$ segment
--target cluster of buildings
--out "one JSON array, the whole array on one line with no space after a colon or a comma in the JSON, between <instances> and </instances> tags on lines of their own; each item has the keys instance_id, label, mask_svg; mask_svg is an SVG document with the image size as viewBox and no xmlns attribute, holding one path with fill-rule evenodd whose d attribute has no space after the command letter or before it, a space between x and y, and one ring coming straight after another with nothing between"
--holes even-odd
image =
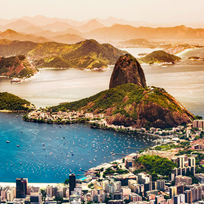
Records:
<instances>
[{"instance_id":1,"label":"cluster of buildings","mask_svg":"<svg viewBox=\"0 0 204 204\"><path fill-rule=\"evenodd\" d=\"M95 115L92 113L84 113L84 111L79 111L61 112L63 111L55 112L44 112L40 110L36 110L28 113L27 117L24 118L25 120L30 121L36 121L50 123L69 123L74 122L80 120L90 119L97 118L104 118L104 114L99 114Z\"/></svg>"},{"instance_id":2,"label":"cluster of buildings","mask_svg":"<svg viewBox=\"0 0 204 204\"><path fill-rule=\"evenodd\" d=\"M204 120L195 120L192 122L192 126L195 128L202 128L203 130L204 126Z\"/></svg>"},{"instance_id":3,"label":"cluster of buildings","mask_svg":"<svg viewBox=\"0 0 204 204\"><path fill-rule=\"evenodd\" d=\"M129 173L122 175L109 175L104 178L98 178L94 176L94 172L96 172L98 167L95 167L95 171L91 169L92 174L91 178L82 181L76 180L75 174L70 174L69 179L69 185L59 185L55 186L49 185L44 189L47 195L43 197L40 187L28 186L28 180L24 178L16 178L16 187L8 187L0 188L1 195L0 199L1 203L24 204L43 204L41 203L50 204L54 204L59 201L72 204L91 203L122 204L126 203L135 204L170 204L193 203L204 203L202 200L204 197L204 174L196 174L195 169L196 165L195 161L195 157L180 156L174 157L171 160L177 164L177 168L173 168L171 175L171 181L161 178L155 181L153 181L151 176L145 172L142 172L135 175L130 172L134 170L135 164L134 160L140 156L140 154L132 154L125 157L125 161L121 160L117 160L117 164L123 169L129 170ZM187 172L189 172L198 179L199 183L197 184L193 184L192 177L187 176ZM105 164L100 166L104 171L108 168L112 167L116 164Z\"/></svg>"},{"instance_id":4,"label":"cluster of buildings","mask_svg":"<svg viewBox=\"0 0 204 204\"><path fill-rule=\"evenodd\" d=\"M183 126L174 127L170 129L163 129L151 127L150 129L142 128L135 128L131 126L127 127L120 125L108 124L106 120L107 116L106 116L102 113L99 114L87 113L82 110L80 111L75 111L65 112L61 111L57 112L48 112L41 110L34 110L36 111L29 112L24 118L24 120L29 121L42 122L49 123L68 124L78 122L84 122L89 121L91 125L91 127L95 127L103 129L107 129L124 132L135 132L144 134L156 137L161 139L166 138L171 138L171 141L175 141L179 139L177 136L181 136L182 135L193 140L196 136L200 136L201 132L202 131L200 130L204 128L204 120L195 120L191 123L193 124L188 124L187 129ZM191 131L193 127L198 129L198 130L194 132L195 131Z\"/></svg>"},{"instance_id":5,"label":"cluster of buildings","mask_svg":"<svg viewBox=\"0 0 204 204\"><path fill-rule=\"evenodd\" d=\"M161 178L155 181L152 181L152 176L144 172L139 173L136 175L132 175L130 172L126 175L111 175L105 178L100 181L94 180L88 181L94 183L93 188L86 195L85 201L89 201L93 203L100 202L104 203L104 200L109 204L124 204L124 201L133 204L169 204L192 203L204 203L202 200L204 197L204 174L196 174L196 161L194 156L189 157L181 155L182 156L172 157L171 160L177 164L177 168L173 168L171 175L171 180L167 180ZM135 164L134 160L140 156L139 154L132 154L125 157L125 163L119 162L118 166L119 165L124 165L123 168L127 168L131 173L134 170ZM193 184L192 177L187 176L189 172L193 176L200 182L197 184ZM107 198L111 199L107 202Z\"/></svg>"},{"instance_id":6,"label":"cluster of buildings","mask_svg":"<svg viewBox=\"0 0 204 204\"><path fill-rule=\"evenodd\" d=\"M6 203L21 204L25 203L36 204L41 204L42 202L42 196L41 192L40 187L36 187L30 186L28 188L28 179L26 178L17 178L16 181L16 187L12 187L8 186L4 187L0 187L0 194L1 192L0 201L2 203Z\"/></svg>"}]
</instances>

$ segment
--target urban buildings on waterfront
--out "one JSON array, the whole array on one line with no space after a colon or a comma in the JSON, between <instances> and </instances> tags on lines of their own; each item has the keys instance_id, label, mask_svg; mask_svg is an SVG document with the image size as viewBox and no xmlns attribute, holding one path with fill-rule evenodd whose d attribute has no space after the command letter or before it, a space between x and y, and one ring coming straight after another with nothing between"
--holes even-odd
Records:
<instances>
[{"instance_id":1,"label":"urban buildings on waterfront","mask_svg":"<svg viewBox=\"0 0 204 204\"><path fill-rule=\"evenodd\" d=\"M203 151L204 147L203 130L200 126L201 123L196 121L191 127L187 125L186 129L181 126L173 130L182 136L179 137L158 139L160 144L138 153L133 153L113 162L103 164L85 171L85 177L80 180L76 180L76 174L69 174L69 182L53 185L47 185L43 190L38 186L34 186L28 185L28 178L16 178L16 187L4 186L0 186L0 197L1 203L18 204L54 204L60 202L75 204L79 204L83 203L87 204L94 203L119 204L165 204L198 203L204 203L204 160ZM149 168L145 170L141 164L138 164L138 160L145 157L153 157L154 161L159 158L167 159L172 165L167 174L160 175L160 173L155 174L148 171L152 164L149 164ZM167 167L161 163L158 167L164 169ZM157 131L152 129L151 131Z\"/></svg>"},{"instance_id":2,"label":"urban buildings on waterfront","mask_svg":"<svg viewBox=\"0 0 204 204\"><path fill-rule=\"evenodd\" d=\"M28 179L26 178L17 178L16 181L16 198L25 198L27 194L27 187Z\"/></svg>"},{"instance_id":3,"label":"urban buildings on waterfront","mask_svg":"<svg viewBox=\"0 0 204 204\"><path fill-rule=\"evenodd\" d=\"M71 197L71 192L74 191L74 190L76 186L76 175L74 174L70 174L69 177L69 194Z\"/></svg>"}]
</instances>

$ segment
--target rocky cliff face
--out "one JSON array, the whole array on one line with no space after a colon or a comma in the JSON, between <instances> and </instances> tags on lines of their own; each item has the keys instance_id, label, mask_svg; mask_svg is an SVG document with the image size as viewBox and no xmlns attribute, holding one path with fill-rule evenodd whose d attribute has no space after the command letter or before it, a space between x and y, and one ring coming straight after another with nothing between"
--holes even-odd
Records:
<instances>
[{"instance_id":1,"label":"rocky cliff face","mask_svg":"<svg viewBox=\"0 0 204 204\"><path fill-rule=\"evenodd\" d=\"M133 83L143 87L147 86L146 85L146 81L145 76L143 70L138 62L132 55L128 54L121 56L117 61L114 68L111 78L109 88L113 88L119 85L125 84L128 83Z\"/></svg>"}]
</instances>

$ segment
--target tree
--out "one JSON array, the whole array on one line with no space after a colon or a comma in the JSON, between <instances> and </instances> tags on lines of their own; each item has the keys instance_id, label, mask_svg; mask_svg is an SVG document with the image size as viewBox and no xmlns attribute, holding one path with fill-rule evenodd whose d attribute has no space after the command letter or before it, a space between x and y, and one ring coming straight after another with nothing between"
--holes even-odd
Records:
<instances>
[{"instance_id":1,"label":"tree","mask_svg":"<svg viewBox=\"0 0 204 204\"><path fill-rule=\"evenodd\" d=\"M127 199L124 200L125 204L129 203L131 202Z\"/></svg>"},{"instance_id":2,"label":"tree","mask_svg":"<svg viewBox=\"0 0 204 204\"><path fill-rule=\"evenodd\" d=\"M91 188L95 185L92 183L88 185L88 188Z\"/></svg>"},{"instance_id":3,"label":"tree","mask_svg":"<svg viewBox=\"0 0 204 204\"><path fill-rule=\"evenodd\" d=\"M169 196L165 195L164 196L164 197L166 200L169 199Z\"/></svg>"},{"instance_id":4,"label":"tree","mask_svg":"<svg viewBox=\"0 0 204 204\"><path fill-rule=\"evenodd\" d=\"M192 178L192 184L198 184L198 180L196 179L191 171L187 171L186 176L188 176Z\"/></svg>"},{"instance_id":5,"label":"tree","mask_svg":"<svg viewBox=\"0 0 204 204\"><path fill-rule=\"evenodd\" d=\"M43 189L41 189L42 199L44 201L46 197L46 191Z\"/></svg>"},{"instance_id":6,"label":"tree","mask_svg":"<svg viewBox=\"0 0 204 204\"><path fill-rule=\"evenodd\" d=\"M68 185L69 183L69 179L66 179L64 182L65 185Z\"/></svg>"},{"instance_id":7,"label":"tree","mask_svg":"<svg viewBox=\"0 0 204 204\"><path fill-rule=\"evenodd\" d=\"M100 177L100 173L95 173L97 177Z\"/></svg>"},{"instance_id":8,"label":"tree","mask_svg":"<svg viewBox=\"0 0 204 204\"><path fill-rule=\"evenodd\" d=\"M56 202L57 200L57 204L58 204L59 200L60 202L60 204L63 200L63 198L61 197L56 197L55 200Z\"/></svg>"},{"instance_id":9,"label":"tree","mask_svg":"<svg viewBox=\"0 0 204 204\"><path fill-rule=\"evenodd\" d=\"M202 116L200 116L196 115L195 118L195 119L199 119L202 120Z\"/></svg>"},{"instance_id":10,"label":"tree","mask_svg":"<svg viewBox=\"0 0 204 204\"><path fill-rule=\"evenodd\" d=\"M105 203L108 204L108 201L112 199L110 198L105 198Z\"/></svg>"},{"instance_id":11,"label":"tree","mask_svg":"<svg viewBox=\"0 0 204 204\"><path fill-rule=\"evenodd\" d=\"M84 195L88 193L88 190L82 190L83 194Z\"/></svg>"}]
</instances>

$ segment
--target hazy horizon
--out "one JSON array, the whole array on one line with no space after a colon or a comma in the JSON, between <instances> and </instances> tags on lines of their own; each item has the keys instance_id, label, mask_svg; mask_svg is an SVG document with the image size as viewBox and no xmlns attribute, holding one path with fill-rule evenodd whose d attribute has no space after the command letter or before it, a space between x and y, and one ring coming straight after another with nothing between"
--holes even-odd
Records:
<instances>
[{"instance_id":1,"label":"hazy horizon","mask_svg":"<svg viewBox=\"0 0 204 204\"><path fill-rule=\"evenodd\" d=\"M204 6L204 0L194 0L196 1L188 0L182 1L172 0L167 2L162 0L154 0L154 3L150 0L129 0L125 1L121 0L78 0L73 1L69 0L61 0L60 3L56 0L46 0L42 1L38 0L12 0L6 1L0 0L1 4L0 15L0 19L6 19L21 18L25 16L34 17L32 16L40 15L51 18L67 18L72 19L78 21L86 21L95 18L105 19L111 17L128 20L135 21L142 21L153 24L157 24L176 25L204 25L204 12L202 11Z\"/></svg>"}]
</instances>

